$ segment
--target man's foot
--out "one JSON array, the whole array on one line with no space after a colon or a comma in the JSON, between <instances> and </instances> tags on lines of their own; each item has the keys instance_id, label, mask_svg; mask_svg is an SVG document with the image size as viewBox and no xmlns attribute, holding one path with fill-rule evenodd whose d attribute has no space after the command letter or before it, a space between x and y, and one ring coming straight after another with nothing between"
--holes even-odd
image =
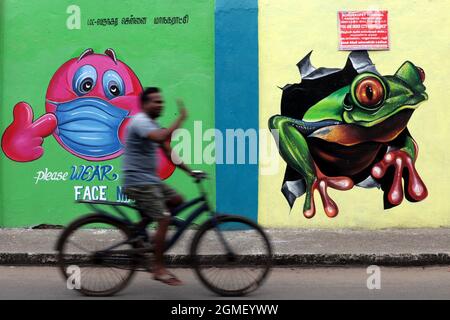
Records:
<instances>
[{"instance_id":1,"label":"man's foot","mask_svg":"<svg viewBox=\"0 0 450 320\"><path fill-rule=\"evenodd\" d=\"M183 284L181 280L180 280L173 274L166 270L162 271L157 272L159 273L154 273L153 279L159 281L160 281L168 285L176 286L181 285Z\"/></svg>"}]
</instances>

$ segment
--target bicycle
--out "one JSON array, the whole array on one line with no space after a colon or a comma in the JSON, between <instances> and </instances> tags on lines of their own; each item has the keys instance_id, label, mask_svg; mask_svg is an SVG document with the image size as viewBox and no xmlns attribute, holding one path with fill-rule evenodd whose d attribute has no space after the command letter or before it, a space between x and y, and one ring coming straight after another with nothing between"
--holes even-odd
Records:
<instances>
[{"instance_id":1,"label":"bicycle","mask_svg":"<svg viewBox=\"0 0 450 320\"><path fill-rule=\"evenodd\" d=\"M115 294L125 288L132 278L136 271L150 271L150 255L153 251L152 237L148 234L148 227L153 221L134 204L125 202L79 200L76 202L88 204L95 212L83 216L70 223L63 231L56 244L58 266L66 280L73 274L67 269L73 265L80 269L80 285L76 290L87 296L109 296ZM189 261L200 281L209 289L215 293L224 296L243 296L259 288L269 274L272 263L272 249L268 237L258 224L241 216L218 213L211 209L202 181L207 178L205 173L196 172L195 181L199 190L199 196L179 206L172 211L171 225L175 230L174 234L166 239L165 252L172 247L197 217L204 213L208 213L208 219L198 227L190 245ZM139 212L141 219L134 223L121 207L127 207ZM198 205L183 221L179 216L182 211ZM100 274L88 277L88 272L100 268ZM251 239L254 246L248 249L244 239ZM238 254L237 250L250 249L249 254ZM117 215L105 210L105 206L112 207ZM87 245L95 248L86 249ZM79 240L79 244L74 243Z\"/></svg>"}]
</instances>

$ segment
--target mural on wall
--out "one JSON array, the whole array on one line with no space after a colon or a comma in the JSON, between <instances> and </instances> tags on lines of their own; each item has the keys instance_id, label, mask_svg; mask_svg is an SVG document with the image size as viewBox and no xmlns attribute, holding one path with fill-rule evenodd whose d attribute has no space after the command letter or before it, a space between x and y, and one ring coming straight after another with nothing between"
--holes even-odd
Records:
<instances>
[{"instance_id":1,"label":"mural on wall","mask_svg":"<svg viewBox=\"0 0 450 320\"><path fill-rule=\"evenodd\" d=\"M138 78L131 68L117 58L114 49L107 49L104 54L95 54L92 49L86 49L79 57L71 59L63 64L54 74L47 88L45 105L46 113L33 122L33 109L27 102L20 102L15 105L13 111L13 121L6 129L2 138L2 150L12 160L20 162L29 162L39 159L44 153L43 143L45 138L52 135L61 146L70 153L80 158L90 161L104 161L116 158L122 154L126 128L129 118L140 111L139 96L142 91L142 87ZM171 175L175 168L160 149L158 154L159 164L159 175L165 179Z\"/></svg>"},{"instance_id":2,"label":"mural on wall","mask_svg":"<svg viewBox=\"0 0 450 320\"><path fill-rule=\"evenodd\" d=\"M426 198L428 193L425 185L415 169L415 162L418 156L418 147L407 128L407 124L413 112L421 102L428 98L424 84L425 73L421 68L408 61L404 62L394 75L383 76L378 73L366 51L354 51L349 54L345 68L314 68L310 61L311 52L297 64L301 75L301 83L284 85L281 101L281 114L272 116L269 120L269 128L277 130L279 138L279 151L287 166L281 190L291 208L297 198L305 194L303 213L305 217L311 218L315 215L314 192L318 189L327 217L335 217L338 213L338 207L327 193L327 187L339 190L350 190L355 185L366 188L378 187L384 191L384 209L399 205L405 196L411 202L421 201Z\"/></svg>"},{"instance_id":3,"label":"mural on wall","mask_svg":"<svg viewBox=\"0 0 450 320\"><path fill-rule=\"evenodd\" d=\"M165 103L164 113L159 121L162 126L168 126L178 115L175 99L180 98L187 104L190 119L201 121L204 130L215 127L214 107L214 20L214 1L185 1L181 3L162 0L153 0L149 2L110 0L107 13L103 1L78 0L74 3L56 3L52 0L21 2L14 0L2 0L0 37L2 41L0 64L4 76L0 81L0 104L3 112L0 121L0 165L2 189L0 193L0 227L19 227L43 224L62 225L87 212L84 205L74 205L74 201L83 200L129 202L122 190L122 158L124 137L130 117L140 111L139 96L144 86L162 87ZM158 150L158 175L189 198L197 194L196 188L184 188L192 179L175 168L168 158ZM195 166L215 178L215 166L208 163L201 163ZM182 127L193 133L195 121L186 121ZM209 183L211 200L215 204L215 183ZM45 16L55 17L51 19L41 19ZM34 39L25 42L16 39Z\"/></svg>"}]
</instances>

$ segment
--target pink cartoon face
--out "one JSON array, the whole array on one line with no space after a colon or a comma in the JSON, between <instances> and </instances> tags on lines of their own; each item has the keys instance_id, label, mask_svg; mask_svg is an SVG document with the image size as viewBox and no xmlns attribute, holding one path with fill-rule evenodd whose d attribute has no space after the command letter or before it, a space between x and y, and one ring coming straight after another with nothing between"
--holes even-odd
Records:
<instances>
[{"instance_id":1,"label":"pink cartoon face","mask_svg":"<svg viewBox=\"0 0 450 320\"><path fill-rule=\"evenodd\" d=\"M139 95L143 91L139 80L133 71L124 63L116 59L115 52L111 49L106 50L104 54L94 54L93 49L87 49L77 58L72 59L63 64L55 73L50 81L46 95L46 113L35 120L32 107L24 101L19 102L14 106L12 123L6 128L1 140L1 147L6 156L14 161L23 162L35 161L44 155L43 143L45 138L52 134L63 148L78 157L91 161L102 161L118 157L123 151L125 128L130 117L140 111ZM175 166L166 156L164 152L159 147L158 152L158 174L162 179L166 179L174 172Z\"/></svg>"},{"instance_id":2,"label":"pink cartoon face","mask_svg":"<svg viewBox=\"0 0 450 320\"><path fill-rule=\"evenodd\" d=\"M88 49L78 58L72 59L63 64L55 73L51 80L46 93L46 111L55 115L57 120L57 126L53 133L54 136L61 146L73 154L81 158L92 161L101 161L111 159L120 155L123 150L124 131L128 118L140 110L139 98L142 88L139 80L133 71L125 64L117 59L113 50L109 49L105 51L105 55L93 53L92 49Z\"/></svg>"}]
</instances>

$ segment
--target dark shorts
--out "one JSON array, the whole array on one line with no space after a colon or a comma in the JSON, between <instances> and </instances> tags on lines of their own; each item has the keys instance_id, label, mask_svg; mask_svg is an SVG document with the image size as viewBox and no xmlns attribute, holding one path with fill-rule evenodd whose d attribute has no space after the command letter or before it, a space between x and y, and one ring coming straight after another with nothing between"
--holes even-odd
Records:
<instances>
[{"instance_id":1,"label":"dark shorts","mask_svg":"<svg viewBox=\"0 0 450 320\"><path fill-rule=\"evenodd\" d=\"M170 217L170 213L166 205L167 201L179 195L176 191L167 185L163 183L153 184L136 186L126 187L123 191L126 196L131 199L135 201L136 205L140 208L142 212L153 219L158 220L165 218Z\"/></svg>"}]
</instances>

